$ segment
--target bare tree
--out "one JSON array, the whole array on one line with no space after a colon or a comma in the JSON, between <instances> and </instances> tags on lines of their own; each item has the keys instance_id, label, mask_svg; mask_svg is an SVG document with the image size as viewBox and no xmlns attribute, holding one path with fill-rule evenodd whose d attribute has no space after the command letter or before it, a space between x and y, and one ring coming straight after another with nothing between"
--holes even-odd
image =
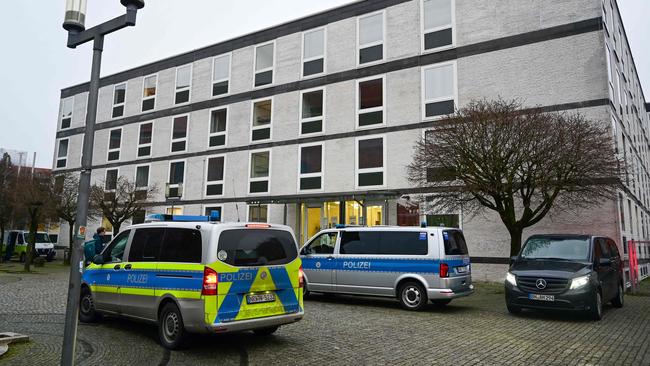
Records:
<instances>
[{"instance_id":1,"label":"bare tree","mask_svg":"<svg viewBox=\"0 0 650 366\"><path fill-rule=\"evenodd\" d=\"M74 227L76 219L77 203L79 184L79 179L77 175L71 173L67 173L56 177L54 183L56 203L56 213L59 219L65 221L68 225L69 230L68 231L69 247L65 250L64 257L64 264L69 264L70 260L70 249L73 243ZM93 212L89 212L89 218L94 218Z\"/></svg>"},{"instance_id":2,"label":"bare tree","mask_svg":"<svg viewBox=\"0 0 650 366\"><path fill-rule=\"evenodd\" d=\"M14 171L9 154L5 153L0 161L0 254L2 253L4 246L4 235L8 225L14 213L14 208L12 196L14 181ZM0 255L0 261L2 261L5 256Z\"/></svg>"},{"instance_id":3,"label":"bare tree","mask_svg":"<svg viewBox=\"0 0 650 366\"><path fill-rule=\"evenodd\" d=\"M551 210L594 206L614 197L616 189L620 184L620 172L624 167L615 150L612 134L607 124L589 120L577 113L546 112L538 108L524 110L520 101L473 101L424 136L417 144L412 162L408 167L408 178L414 184L432 193L428 200L432 206L442 210L455 210L462 207L465 213L476 214L486 209L496 211L511 236L510 254L517 255L521 247L523 230L540 222Z\"/></svg>"},{"instance_id":4,"label":"bare tree","mask_svg":"<svg viewBox=\"0 0 650 366\"><path fill-rule=\"evenodd\" d=\"M113 227L113 231L116 235L125 221L132 219L135 214L139 211L144 210L147 202L156 194L157 190L156 186L146 187L137 187L135 183L120 175L114 182L108 182L103 181L98 185L96 184L91 187L90 198L90 211L98 216L100 215L106 218L110 222Z\"/></svg>"}]
</instances>

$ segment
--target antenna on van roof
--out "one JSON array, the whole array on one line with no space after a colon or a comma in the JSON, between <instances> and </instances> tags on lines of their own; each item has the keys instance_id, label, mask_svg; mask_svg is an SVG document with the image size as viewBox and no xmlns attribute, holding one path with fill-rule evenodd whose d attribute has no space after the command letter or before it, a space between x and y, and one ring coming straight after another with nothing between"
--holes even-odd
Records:
<instances>
[{"instance_id":1,"label":"antenna on van roof","mask_svg":"<svg viewBox=\"0 0 650 366\"><path fill-rule=\"evenodd\" d=\"M237 222L240 222L240 218L239 205L236 201L235 203L237 215ZM232 183L233 197L236 197L235 185L235 181L233 177L232 179Z\"/></svg>"}]
</instances>

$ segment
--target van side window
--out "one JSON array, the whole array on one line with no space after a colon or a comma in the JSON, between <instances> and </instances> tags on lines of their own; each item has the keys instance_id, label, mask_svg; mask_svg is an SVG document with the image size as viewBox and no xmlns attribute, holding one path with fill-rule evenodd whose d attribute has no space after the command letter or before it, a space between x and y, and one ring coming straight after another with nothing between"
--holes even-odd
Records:
<instances>
[{"instance_id":1,"label":"van side window","mask_svg":"<svg viewBox=\"0 0 650 366\"><path fill-rule=\"evenodd\" d=\"M468 251L465 240L463 235L461 231L455 230L444 230L443 233L445 252L446 255L467 255Z\"/></svg>"},{"instance_id":2,"label":"van side window","mask_svg":"<svg viewBox=\"0 0 650 366\"><path fill-rule=\"evenodd\" d=\"M428 255L428 232L381 232L380 253L386 255Z\"/></svg>"},{"instance_id":3,"label":"van side window","mask_svg":"<svg viewBox=\"0 0 650 366\"><path fill-rule=\"evenodd\" d=\"M20 245L21 245L25 244L24 239L22 234L18 234L17 237L18 241L17 239L17 244Z\"/></svg>"},{"instance_id":4,"label":"van side window","mask_svg":"<svg viewBox=\"0 0 650 366\"><path fill-rule=\"evenodd\" d=\"M118 263L123 261L123 257L130 234L130 230L126 230L118 235L109 245L102 253L105 257L106 263Z\"/></svg>"},{"instance_id":5,"label":"van side window","mask_svg":"<svg viewBox=\"0 0 650 366\"><path fill-rule=\"evenodd\" d=\"M610 251L611 257L618 258L620 258L620 254L618 250L618 248L616 244L613 240L609 240L607 241Z\"/></svg>"},{"instance_id":6,"label":"van side window","mask_svg":"<svg viewBox=\"0 0 650 366\"><path fill-rule=\"evenodd\" d=\"M608 247L605 239L601 238L597 238L595 248L596 246L596 258L610 258L610 251Z\"/></svg>"},{"instance_id":7,"label":"van side window","mask_svg":"<svg viewBox=\"0 0 650 366\"><path fill-rule=\"evenodd\" d=\"M333 254L335 247L338 233L334 232L327 233L323 233L312 241L305 249L305 254Z\"/></svg>"},{"instance_id":8,"label":"van side window","mask_svg":"<svg viewBox=\"0 0 650 366\"><path fill-rule=\"evenodd\" d=\"M161 228L146 228L142 229L137 229L132 240L129 252L128 261L131 262L155 262L159 260L160 256L160 251L162 246L163 236L165 229Z\"/></svg>"},{"instance_id":9,"label":"van side window","mask_svg":"<svg viewBox=\"0 0 650 366\"><path fill-rule=\"evenodd\" d=\"M351 231L342 232L340 252L342 254L380 254L380 245L381 233L377 232Z\"/></svg>"},{"instance_id":10,"label":"van side window","mask_svg":"<svg viewBox=\"0 0 650 366\"><path fill-rule=\"evenodd\" d=\"M200 231L192 229L172 228L166 228L165 231L160 257L160 262L191 263L201 263L202 255L202 243Z\"/></svg>"}]
</instances>

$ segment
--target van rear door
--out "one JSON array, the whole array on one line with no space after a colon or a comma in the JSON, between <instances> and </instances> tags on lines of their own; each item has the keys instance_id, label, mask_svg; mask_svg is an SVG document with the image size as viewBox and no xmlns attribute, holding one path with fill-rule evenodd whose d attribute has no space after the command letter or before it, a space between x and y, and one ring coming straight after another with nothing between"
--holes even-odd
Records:
<instances>
[{"instance_id":1,"label":"van rear door","mask_svg":"<svg viewBox=\"0 0 650 366\"><path fill-rule=\"evenodd\" d=\"M443 286L456 292L460 292L468 290L471 283L471 269L470 258L464 236L461 230L455 229L442 230L443 246L441 249L441 266L446 263L447 273L447 284ZM445 280L441 272L441 280Z\"/></svg>"},{"instance_id":2,"label":"van rear door","mask_svg":"<svg viewBox=\"0 0 650 366\"><path fill-rule=\"evenodd\" d=\"M302 290L299 285L299 274L301 265L295 240L291 232L287 230L268 228L259 228L251 227L224 230L219 236L217 254L218 261L212 267L217 272L218 284L217 314L215 322L220 323L300 312L302 305Z\"/></svg>"}]
</instances>

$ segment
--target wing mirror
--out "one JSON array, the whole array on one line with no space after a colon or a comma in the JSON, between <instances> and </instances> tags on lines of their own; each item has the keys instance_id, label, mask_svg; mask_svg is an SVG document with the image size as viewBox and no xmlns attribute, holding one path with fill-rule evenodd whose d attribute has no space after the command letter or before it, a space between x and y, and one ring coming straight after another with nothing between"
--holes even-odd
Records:
<instances>
[{"instance_id":1,"label":"wing mirror","mask_svg":"<svg viewBox=\"0 0 650 366\"><path fill-rule=\"evenodd\" d=\"M103 256L100 254L96 255L95 256L92 260L93 263L99 265L104 264L105 262Z\"/></svg>"},{"instance_id":2,"label":"wing mirror","mask_svg":"<svg viewBox=\"0 0 650 366\"><path fill-rule=\"evenodd\" d=\"M610 266L611 266L612 262L610 258L600 258L599 263L600 266L605 266L603 267Z\"/></svg>"},{"instance_id":3,"label":"wing mirror","mask_svg":"<svg viewBox=\"0 0 650 366\"><path fill-rule=\"evenodd\" d=\"M510 259L510 265L511 265L517 260L518 256L511 256Z\"/></svg>"}]
</instances>

